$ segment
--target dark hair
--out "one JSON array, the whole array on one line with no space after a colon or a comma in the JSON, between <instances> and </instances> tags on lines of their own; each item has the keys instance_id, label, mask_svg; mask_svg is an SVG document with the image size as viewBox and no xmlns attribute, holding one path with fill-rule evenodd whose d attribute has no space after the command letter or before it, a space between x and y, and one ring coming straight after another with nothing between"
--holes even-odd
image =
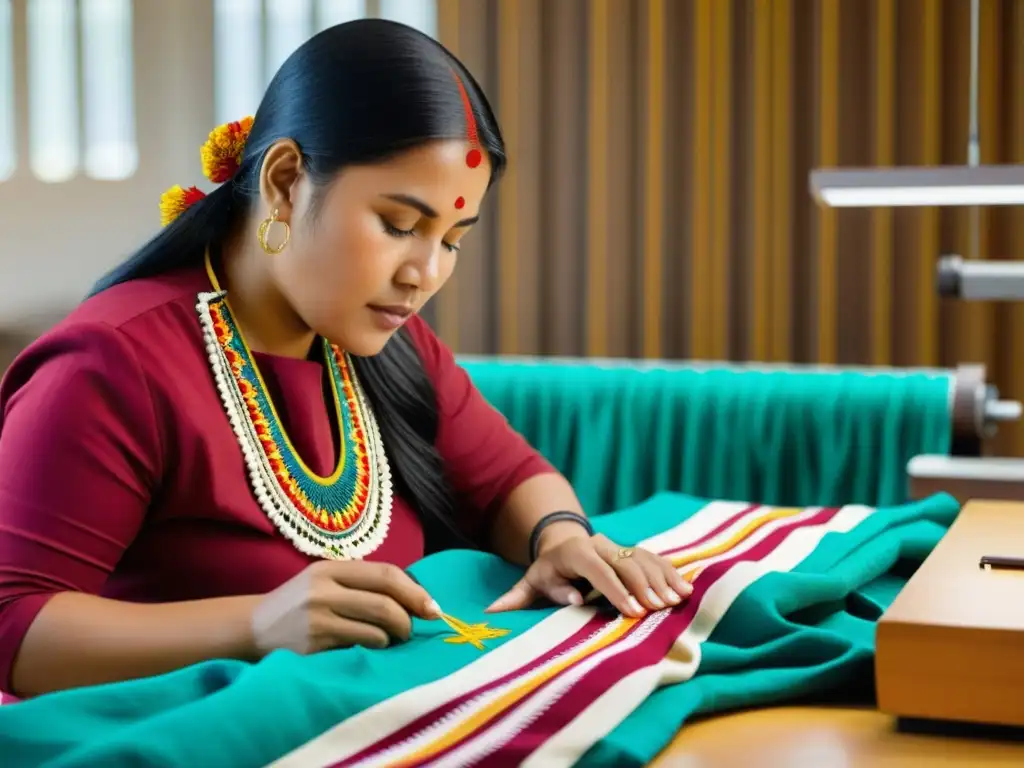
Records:
<instances>
[{"instance_id":1,"label":"dark hair","mask_svg":"<svg viewBox=\"0 0 1024 768\"><path fill-rule=\"evenodd\" d=\"M92 295L128 280L157 275L201 263L207 246L216 246L257 202L260 170L265 151L281 138L293 139L304 155L304 168L321 187L346 166L374 163L432 140L466 138L469 128L460 79L473 113L479 144L490 155L492 184L506 166L505 150L499 127L479 84L452 54L430 37L410 27L386 20L364 19L328 28L304 43L283 64L270 83L256 114L240 168L234 177L188 209L93 287ZM436 395L409 336L400 330L376 357L353 358L353 364L373 407L393 471L397 491L418 512L424 525L429 549L470 544L453 520L454 498L445 479L443 462L434 445L438 424Z\"/></svg>"}]
</instances>

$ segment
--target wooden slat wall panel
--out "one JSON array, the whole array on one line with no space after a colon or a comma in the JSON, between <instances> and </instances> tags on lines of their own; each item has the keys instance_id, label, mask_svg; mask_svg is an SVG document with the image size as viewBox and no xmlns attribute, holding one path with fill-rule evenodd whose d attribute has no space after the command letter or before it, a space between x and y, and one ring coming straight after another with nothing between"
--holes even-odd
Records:
<instances>
[{"instance_id":1,"label":"wooden slat wall panel","mask_svg":"<svg viewBox=\"0 0 1024 768\"><path fill-rule=\"evenodd\" d=\"M694 356L692 334L693 312L691 287L694 283L693 235L696 218L696 205L699 186L694 182L697 176L693 149L698 123L693 114L698 80L696 73L697 61L692 47L693 29L696 22L697 7L695 2L678 2L670 0L666 3L666 56L665 93L666 137L664 159L665 176L666 236L663 263L664 282L662 299L665 309L663 320L664 354L671 357L690 357Z\"/></svg>"},{"instance_id":2,"label":"wooden slat wall panel","mask_svg":"<svg viewBox=\"0 0 1024 768\"><path fill-rule=\"evenodd\" d=\"M945 158L952 158L959 163L967 163L969 88L970 45L957 45L957 38L969 32L971 21L971 3L943 0L938 4L943 7L943 29L942 34L943 64L942 133L940 155ZM942 342L939 363L945 364L962 357L971 347L970 327L972 316L977 316L977 305L970 306L959 302L940 302L940 323L938 332ZM938 213L941 245L949 252L961 254L966 258L977 258L977 248L971 237L974 209L957 208Z\"/></svg>"},{"instance_id":3,"label":"wooden slat wall panel","mask_svg":"<svg viewBox=\"0 0 1024 768\"><path fill-rule=\"evenodd\" d=\"M892 166L895 156L895 135L894 116L895 112L896 20L896 0L876 0L874 9L873 60L874 67L872 85L874 91L871 164L878 167ZM882 208L871 211L871 292L869 304L871 315L871 365L889 366L892 361L892 312L893 213L891 209Z\"/></svg>"},{"instance_id":4,"label":"wooden slat wall panel","mask_svg":"<svg viewBox=\"0 0 1024 768\"><path fill-rule=\"evenodd\" d=\"M873 13L865 13L857 0L843 0L839 5L839 67L837 91L838 131L836 154L841 166L860 166L873 164L875 99L873 88L875 18ZM875 266L872 256L874 232L871 210L866 209L836 210L835 309L835 361L857 359L868 363L872 357L872 297ZM816 289L811 284L800 295L812 294ZM809 350L812 361L816 355L813 348ZM886 292L891 293L890 285L882 285ZM813 62L805 66L816 69Z\"/></svg>"},{"instance_id":5,"label":"wooden slat wall panel","mask_svg":"<svg viewBox=\"0 0 1024 768\"><path fill-rule=\"evenodd\" d=\"M795 22L792 0L774 0L770 4L772 16L772 54L771 61L772 95L771 185L772 227L771 310L768 319L771 330L771 360L786 361L792 359L791 326L793 303L791 292L793 277L792 197L793 193L792 171L794 142L793 81L794 73L792 63L794 52L792 28Z\"/></svg>"},{"instance_id":6,"label":"wooden slat wall panel","mask_svg":"<svg viewBox=\"0 0 1024 768\"><path fill-rule=\"evenodd\" d=\"M640 277L638 266L625 255L636 253L640 211L637 202L641 188L639 184L639 156L636 137L643 134L638 128L642 90L635 75L640 55L637 38L641 32L636 3L632 0L610 0L609 17L615 21L610 24L608 46L608 133L606 146L609 198L606 227L605 263L606 299L603 313L607 337L606 354L615 357L635 355L640 339L640 316L636 306Z\"/></svg>"},{"instance_id":7,"label":"wooden slat wall panel","mask_svg":"<svg viewBox=\"0 0 1024 768\"><path fill-rule=\"evenodd\" d=\"M609 49L611 34L611 0L590 0L588 7L588 65L587 78L588 88L587 127L588 131L587 174L588 203L587 212L588 234L587 240L586 285L587 354L598 356L606 355L608 350L607 316L608 262L607 224L610 212L611 191L609 187L608 151L609 131L609 80L612 74L609 63Z\"/></svg>"},{"instance_id":8,"label":"wooden slat wall panel","mask_svg":"<svg viewBox=\"0 0 1024 768\"><path fill-rule=\"evenodd\" d=\"M942 64L941 53L942 18L941 5L933 0L923 0L920 19L922 37L919 66L920 86L919 136L920 146L919 165L936 165L941 163L942 96L941 85ZM915 261L916 271L914 276L917 298L916 352L912 364L931 366L939 364L937 302L934 286L934 263L940 249L939 232L939 212L935 207L918 211L919 237Z\"/></svg>"},{"instance_id":9,"label":"wooden slat wall panel","mask_svg":"<svg viewBox=\"0 0 1024 768\"><path fill-rule=\"evenodd\" d=\"M541 164L541 227L544 245L540 258L545 277L540 286L542 327L544 331L541 347L530 351L560 355L577 355L583 353L587 344L586 285L587 222L590 203L588 176L580 170L586 168L589 155L587 120L588 35L580 33L586 22L586 0L564 0L556 3L541 2L543 96L539 111L542 119Z\"/></svg>"},{"instance_id":10,"label":"wooden slat wall panel","mask_svg":"<svg viewBox=\"0 0 1024 768\"><path fill-rule=\"evenodd\" d=\"M839 28L840 0L820 0L818 8L818 30L817 53L820 64L818 71L818 167L835 167L839 165L839 72L840 38ZM818 220L817 245L817 360L828 365L837 362L838 322L838 209L819 207L817 213Z\"/></svg>"},{"instance_id":11,"label":"wooden slat wall panel","mask_svg":"<svg viewBox=\"0 0 1024 768\"><path fill-rule=\"evenodd\" d=\"M645 5L645 33L642 49L646 51L644 74L645 107L643 157L644 192L643 197L643 232L640 241L640 258L643 277L642 307L643 325L642 353L644 357L657 358L663 356L662 319L664 305L662 301L664 272L663 260L665 216L664 151L666 114L665 109L666 90L665 86L666 0L650 0Z\"/></svg>"},{"instance_id":12,"label":"wooden slat wall panel","mask_svg":"<svg viewBox=\"0 0 1024 768\"><path fill-rule=\"evenodd\" d=\"M497 110L502 116L502 128L508 154L516 161L509 163L501 189L497 191L498 219L499 351L504 354L517 354L520 350L520 322L529 322L530 318L519 311L520 289L519 261L527 255L524 247L536 243L523 243L521 237L522 221L531 219L520 205L522 168L529 168L529 160L520 154L528 143L522 140L521 71L522 67L521 44L524 11L530 0L498 0L498 37Z\"/></svg>"},{"instance_id":13,"label":"wooden slat wall panel","mask_svg":"<svg viewBox=\"0 0 1024 768\"><path fill-rule=\"evenodd\" d=\"M772 192L772 117L773 109L772 86L772 14L769 4L754 0L752 9L753 23L753 114L751 123L753 127L753 153L752 166L753 194L752 226L753 230L751 284L753 310L750 320L751 345L750 358L757 361L771 360L771 320L772 296L771 289L773 229Z\"/></svg>"},{"instance_id":14,"label":"wooden slat wall panel","mask_svg":"<svg viewBox=\"0 0 1024 768\"><path fill-rule=\"evenodd\" d=\"M690 356L700 359L712 358L711 346L714 280L712 265L713 257L711 246L711 206L713 193L711 176L712 156L712 106L713 88L712 39L713 5L717 0L695 0L694 15L690 39L687 45L693 56L693 99L690 113L693 124L693 139L691 144L693 197L691 231L691 265L689 277L690 311L689 324Z\"/></svg>"},{"instance_id":15,"label":"wooden slat wall panel","mask_svg":"<svg viewBox=\"0 0 1024 768\"><path fill-rule=\"evenodd\" d=\"M1024 399L1024 364L1010 350L1024 348L1024 308L940 303L934 291L934 261L947 251L977 258L1024 258L1024 214L1020 210L980 211L977 244L971 242L971 212L952 209L828 211L817 208L807 192L807 173L815 164L883 165L964 163L966 159L970 2L958 0L438 0L440 39L456 50L488 91L508 139L513 170L484 206L485 219L466 240L456 280L437 298L433 320L456 351L824 362L908 366L985 362L1006 396ZM1024 0L982 0L981 141L984 162L1024 161ZM1024 430L1009 428L999 446L1024 456Z\"/></svg>"},{"instance_id":16,"label":"wooden slat wall panel","mask_svg":"<svg viewBox=\"0 0 1024 768\"><path fill-rule=\"evenodd\" d=\"M711 284L709 356L715 359L730 358L729 337L731 315L730 308L730 275L734 270L733 247L732 175L733 135L734 130L732 61L734 57L733 42L735 33L733 19L733 0L714 0L712 22L712 101L710 113L712 118L711 217Z\"/></svg>"},{"instance_id":17,"label":"wooden slat wall panel","mask_svg":"<svg viewBox=\"0 0 1024 768\"><path fill-rule=\"evenodd\" d=\"M520 120L520 146L515 156L521 165L518 189L523 209L531 213L517 221L510 221L510 225L519 227L518 271L516 277L520 283L518 313L509 319L519 327L518 342L522 349L535 350L541 347L543 335L540 310L541 296L537 289L543 274L542 264L544 235L542 217L544 174L541 160L544 137L543 124L540 113L534 106L541 101L544 75L541 65L541 50L543 43L540 26L542 0L520 0L523 14L519 48L520 56L519 100L521 105Z\"/></svg>"}]
</instances>

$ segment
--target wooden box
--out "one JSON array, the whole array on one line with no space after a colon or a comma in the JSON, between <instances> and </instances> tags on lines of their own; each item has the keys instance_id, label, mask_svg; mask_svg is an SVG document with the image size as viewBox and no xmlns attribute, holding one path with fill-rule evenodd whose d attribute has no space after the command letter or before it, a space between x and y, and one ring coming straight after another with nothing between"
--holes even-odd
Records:
<instances>
[{"instance_id":1,"label":"wooden box","mask_svg":"<svg viewBox=\"0 0 1024 768\"><path fill-rule=\"evenodd\" d=\"M944 538L921 566L879 622L877 630L876 680L879 710L902 717L1024 726L1024 570L984 570L978 566L982 556L1024 557L1024 502L969 500Z\"/></svg>"}]
</instances>

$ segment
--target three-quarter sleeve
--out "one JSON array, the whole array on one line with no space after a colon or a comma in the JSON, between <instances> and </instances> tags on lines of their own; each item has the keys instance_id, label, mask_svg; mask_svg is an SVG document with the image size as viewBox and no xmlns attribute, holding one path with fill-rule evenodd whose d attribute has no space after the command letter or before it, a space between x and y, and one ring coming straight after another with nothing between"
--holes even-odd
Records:
<instances>
[{"instance_id":1,"label":"three-quarter sleeve","mask_svg":"<svg viewBox=\"0 0 1024 768\"><path fill-rule=\"evenodd\" d=\"M438 405L439 421L436 446L444 462L450 484L460 499L474 511L492 512L497 510L516 487L533 476L556 471L521 435L512 428L504 416L487 401L472 382L468 374L456 361L452 352L421 319L416 318L407 326L434 387Z\"/></svg>"},{"instance_id":2,"label":"three-quarter sleeve","mask_svg":"<svg viewBox=\"0 0 1024 768\"><path fill-rule=\"evenodd\" d=\"M98 593L139 529L161 472L162 451L148 385L129 341L118 329L102 324L78 325L55 330L28 349L9 369L0 388L0 690L10 690L10 668L24 636L40 609L53 594L65 591Z\"/></svg>"}]
</instances>

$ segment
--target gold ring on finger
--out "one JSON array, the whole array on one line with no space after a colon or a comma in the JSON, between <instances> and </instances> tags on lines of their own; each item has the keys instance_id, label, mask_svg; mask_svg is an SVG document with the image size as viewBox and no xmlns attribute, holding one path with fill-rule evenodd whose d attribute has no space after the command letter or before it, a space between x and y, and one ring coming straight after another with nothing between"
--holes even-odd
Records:
<instances>
[{"instance_id":1,"label":"gold ring on finger","mask_svg":"<svg viewBox=\"0 0 1024 768\"><path fill-rule=\"evenodd\" d=\"M628 547L624 547L618 549L614 557L614 561L618 561L620 560L629 558L633 556L635 549Z\"/></svg>"}]
</instances>

